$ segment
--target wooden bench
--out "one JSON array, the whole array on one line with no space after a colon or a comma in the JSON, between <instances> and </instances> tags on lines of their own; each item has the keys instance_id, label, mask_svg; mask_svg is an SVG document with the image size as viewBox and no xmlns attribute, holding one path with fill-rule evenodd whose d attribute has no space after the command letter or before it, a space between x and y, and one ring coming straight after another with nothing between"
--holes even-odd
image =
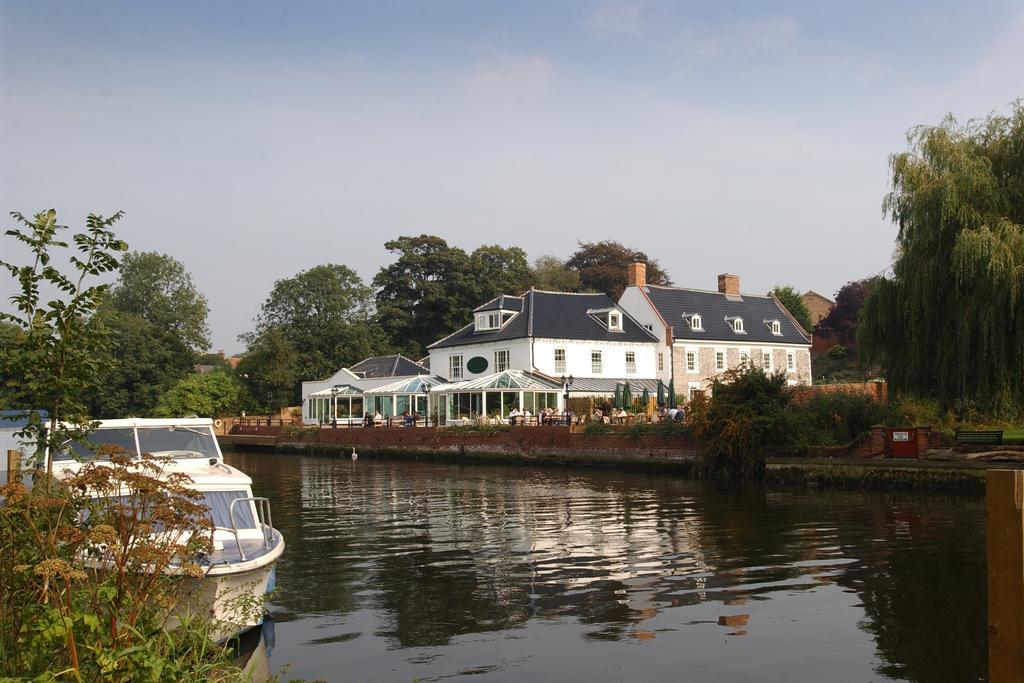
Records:
<instances>
[{"instance_id":1,"label":"wooden bench","mask_svg":"<svg viewBox=\"0 0 1024 683\"><path fill-rule=\"evenodd\" d=\"M1003 430L967 430L957 429L955 435L956 440L963 443L982 444L1003 444Z\"/></svg>"}]
</instances>

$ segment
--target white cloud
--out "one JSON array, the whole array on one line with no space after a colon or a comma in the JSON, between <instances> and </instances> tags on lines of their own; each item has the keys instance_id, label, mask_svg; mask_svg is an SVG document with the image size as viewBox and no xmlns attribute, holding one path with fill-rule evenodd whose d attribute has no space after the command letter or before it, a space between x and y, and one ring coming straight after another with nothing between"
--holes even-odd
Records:
<instances>
[{"instance_id":1,"label":"white cloud","mask_svg":"<svg viewBox=\"0 0 1024 683\"><path fill-rule=\"evenodd\" d=\"M552 64L542 55L505 54L478 62L472 69L466 81L471 88L478 89L497 90L512 93L519 93L542 90L547 84L553 72Z\"/></svg>"},{"instance_id":2,"label":"white cloud","mask_svg":"<svg viewBox=\"0 0 1024 683\"><path fill-rule=\"evenodd\" d=\"M617 36L623 36L638 38L643 37L647 30L647 3L622 3L603 6L585 19L585 26L592 35L602 38Z\"/></svg>"}]
</instances>

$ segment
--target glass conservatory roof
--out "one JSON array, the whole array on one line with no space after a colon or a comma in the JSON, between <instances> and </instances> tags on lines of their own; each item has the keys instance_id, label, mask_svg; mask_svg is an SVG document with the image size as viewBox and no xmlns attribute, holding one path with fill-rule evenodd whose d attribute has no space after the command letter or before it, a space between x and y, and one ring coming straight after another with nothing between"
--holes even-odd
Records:
<instances>
[{"instance_id":1,"label":"glass conservatory roof","mask_svg":"<svg viewBox=\"0 0 1024 683\"><path fill-rule=\"evenodd\" d=\"M396 382L371 389L364 392L366 394L416 394L423 393L424 386L428 386L432 389L436 386L444 384L445 380L439 377L430 375L419 375L412 378L405 378Z\"/></svg>"},{"instance_id":2,"label":"glass conservatory roof","mask_svg":"<svg viewBox=\"0 0 1024 683\"><path fill-rule=\"evenodd\" d=\"M513 390L550 391L561 389L560 385L535 374L517 370L508 370L501 372L462 382L441 385L437 390L450 392L494 390L508 389Z\"/></svg>"},{"instance_id":3,"label":"glass conservatory roof","mask_svg":"<svg viewBox=\"0 0 1024 683\"><path fill-rule=\"evenodd\" d=\"M341 397L360 395L364 394L363 390L351 385L346 384L344 385L338 385L309 394L310 397L325 398L329 398L334 395ZM335 388L337 391L332 393Z\"/></svg>"}]
</instances>

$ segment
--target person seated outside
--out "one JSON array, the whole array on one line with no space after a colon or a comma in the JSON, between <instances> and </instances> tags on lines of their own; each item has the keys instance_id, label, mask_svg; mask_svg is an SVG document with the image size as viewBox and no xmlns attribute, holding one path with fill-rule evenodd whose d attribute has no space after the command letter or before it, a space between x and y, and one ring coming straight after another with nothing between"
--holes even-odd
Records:
<instances>
[{"instance_id":1,"label":"person seated outside","mask_svg":"<svg viewBox=\"0 0 1024 683\"><path fill-rule=\"evenodd\" d=\"M593 411L591 415L591 421L597 423L603 422L604 416L603 412L599 407L595 406Z\"/></svg>"},{"instance_id":2,"label":"person seated outside","mask_svg":"<svg viewBox=\"0 0 1024 683\"><path fill-rule=\"evenodd\" d=\"M414 426L414 422L412 417L407 410L403 411L402 418L402 427L410 427Z\"/></svg>"},{"instance_id":3,"label":"person seated outside","mask_svg":"<svg viewBox=\"0 0 1024 683\"><path fill-rule=\"evenodd\" d=\"M363 422L363 427L371 428L375 426L373 416L367 412L364 417Z\"/></svg>"},{"instance_id":4,"label":"person seated outside","mask_svg":"<svg viewBox=\"0 0 1024 683\"><path fill-rule=\"evenodd\" d=\"M383 419L379 411L375 411L373 417L374 427L383 423Z\"/></svg>"},{"instance_id":5,"label":"person seated outside","mask_svg":"<svg viewBox=\"0 0 1024 683\"><path fill-rule=\"evenodd\" d=\"M677 408L673 407L668 410L667 414L667 418L672 421L676 421L676 417L679 412Z\"/></svg>"},{"instance_id":6,"label":"person seated outside","mask_svg":"<svg viewBox=\"0 0 1024 683\"><path fill-rule=\"evenodd\" d=\"M677 410L675 415L673 419L677 422L683 423L685 419L685 412L684 408L680 406Z\"/></svg>"},{"instance_id":7,"label":"person seated outside","mask_svg":"<svg viewBox=\"0 0 1024 683\"><path fill-rule=\"evenodd\" d=\"M522 416L523 420L522 420L524 425L529 423L532 416L531 412L527 409L523 411Z\"/></svg>"},{"instance_id":8,"label":"person seated outside","mask_svg":"<svg viewBox=\"0 0 1024 683\"><path fill-rule=\"evenodd\" d=\"M521 414L517 407L513 406L508 414L508 418L510 426L514 426L516 425Z\"/></svg>"}]
</instances>

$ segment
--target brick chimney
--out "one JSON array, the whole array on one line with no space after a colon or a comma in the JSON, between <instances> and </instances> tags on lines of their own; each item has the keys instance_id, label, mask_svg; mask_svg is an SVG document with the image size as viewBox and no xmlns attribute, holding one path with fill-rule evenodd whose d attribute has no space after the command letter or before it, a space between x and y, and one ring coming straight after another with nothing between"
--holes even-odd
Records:
<instances>
[{"instance_id":1,"label":"brick chimney","mask_svg":"<svg viewBox=\"0 0 1024 683\"><path fill-rule=\"evenodd\" d=\"M646 286L646 263L642 262L634 262L627 267L627 286L637 286L642 287Z\"/></svg>"},{"instance_id":2,"label":"brick chimney","mask_svg":"<svg viewBox=\"0 0 1024 683\"><path fill-rule=\"evenodd\" d=\"M718 277L718 291L728 296L740 296L740 291L739 276L731 274L720 274Z\"/></svg>"}]
</instances>

